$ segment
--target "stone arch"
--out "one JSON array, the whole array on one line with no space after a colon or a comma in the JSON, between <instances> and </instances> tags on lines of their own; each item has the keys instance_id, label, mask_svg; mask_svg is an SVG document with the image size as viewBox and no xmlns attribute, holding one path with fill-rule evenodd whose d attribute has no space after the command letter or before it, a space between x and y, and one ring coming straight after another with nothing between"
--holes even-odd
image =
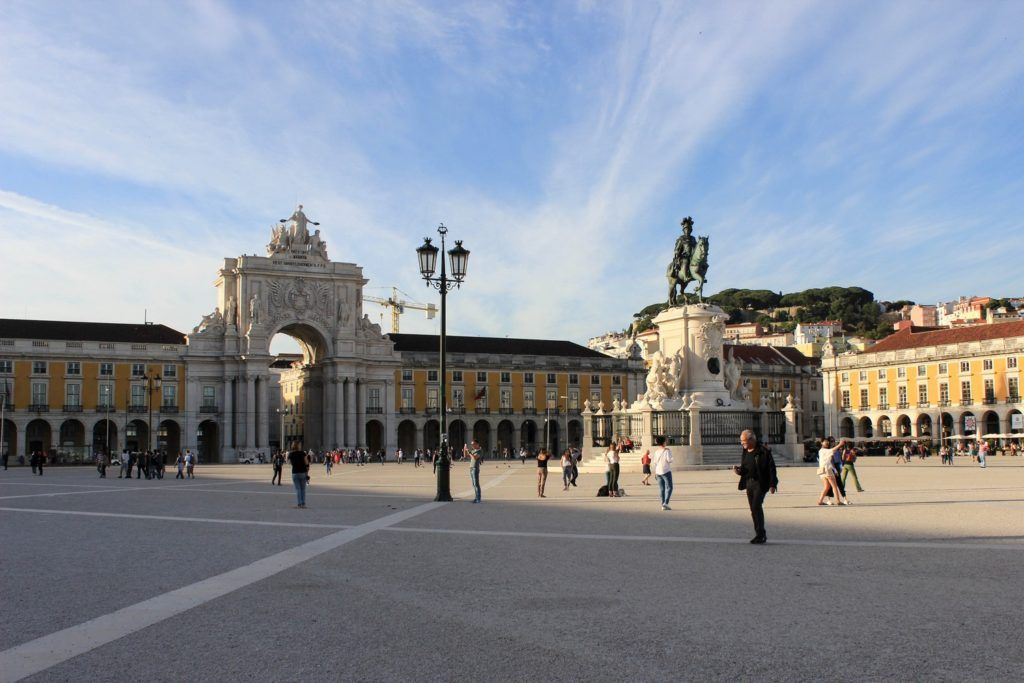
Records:
<instances>
[{"instance_id":1,"label":"stone arch","mask_svg":"<svg viewBox=\"0 0 1024 683\"><path fill-rule=\"evenodd\" d=\"M219 462L219 427L216 421L212 420L205 420L198 425L197 432L197 454L201 462Z\"/></svg>"},{"instance_id":2,"label":"stone arch","mask_svg":"<svg viewBox=\"0 0 1024 683\"><path fill-rule=\"evenodd\" d=\"M902 414L897 417L895 425L895 436L901 438L907 438L911 436L911 421L909 416L905 414Z\"/></svg>"},{"instance_id":3,"label":"stone arch","mask_svg":"<svg viewBox=\"0 0 1024 683\"><path fill-rule=\"evenodd\" d=\"M1013 415L1020 415L1021 411L1017 409L1011 409L1007 414L1006 418L1007 428L1007 432L1010 433L1019 434L1024 433L1024 428L1020 427L1014 428L1013 423Z\"/></svg>"},{"instance_id":4,"label":"stone arch","mask_svg":"<svg viewBox=\"0 0 1024 683\"><path fill-rule=\"evenodd\" d=\"M526 448L531 451L536 451L538 447L537 438L537 423L533 420L525 420L520 427L520 446Z\"/></svg>"},{"instance_id":5,"label":"stone arch","mask_svg":"<svg viewBox=\"0 0 1024 683\"><path fill-rule=\"evenodd\" d=\"M92 442L94 450L101 451L109 455L115 453L118 449L117 447L119 431L115 420L101 419L93 426L92 435Z\"/></svg>"},{"instance_id":6,"label":"stone arch","mask_svg":"<svg viewBox=\"0 0 1024 683\"><path fill-rule=\"evenodd\" d=\"M331 335L322 326L315 322L307 320L293 320L283 322L275 326L267 336L267 343L266 354L270 356L270 346L273 338L279 334L284 334L294 339L299 346L303 354L303 362L308 365L316 365L334 354L330 343Z\"/></svg>"},{"instance_id":7,"label":"stone arch","mask_svg":"<svg viewBox=\"0 0 1024 683\"><path fill-rule=\"evenodd\" d=\"M417 446L416 442L417 432L415 423L411 420L406 419L400 422L397 428L397 437L398 447L402 450L405 457L411 457Z\"/></svg>"},{"instance_id":8,"label":"stone arch","mask_svg":"<svg viewBox=\"0 0 1024 683\"><path fill-rule=\"evenodd\" d=\"M457 419L452 421L448 424L448 440L449 446L452 450L454 457L458 457L467 441L467 425L461 420Z\"/></svg>"},{"instance_id":9,"label":"stone arch","mask_svg":"<svg viewBox=\"0 0 1024 683\"><path fill-rule=\"evenodd\" d=\"M491 424L486 420L481 419L476 421L473 427L473 439L478 442L485 453L490 455L491 447Z\"/></svg>"},{"instance_id":10,"label":"stone arch","mask_svg":"<svg viewBox=\"0 0 1024 683\"><path fill-rule=\"evenodd\" d=\"M979 434L978 430L979 426L976 418L971 411L964 411L960 416L958 421L960 433L965 436L977 435Z\"/></svg>"},{"instance_id":11,"label":"stone arch","mask_svg":"<svg viewBox=\"0 0 1024 683\"><path fill-rule=\"evenodd\" d=\"M173 420L168 419L160 422L158 427L157 436L157 449L165 452L172 457L175 457L181 448L181 429L179 424Z\"/></svg>"},{"instance_id":12,"label":"stone arch","mask_svg":"<svg viewBox=\"0 0 1024 683\"><path fill-rule=\"evenodd\" d=\"M29 422L25 430L25 439L26 453L30 454L35 451L39 450L48 453L52 448L52 429L48 421L38 418Z\"/></svg>"},{"instance_id":13,"label":"stone arch","mask_svg":"<svg viewBox=\"0 0 1024 683\"><path fill-rule=\"evenodd\" d=\"M440 423L437 419L426 420L424 427L424 448L430 450L437 450L440 446Z\"/></svg>"},{"instance_id":14,"label":"stone arch","mask_svg":"<svg viewBox=\"0 0 1024 683\"><path fill-rule=\"evenodd\" d=\"M930 415L926 414L922 414L918 416L916 424L918 437L929 437L934 436L933 421Z\"/></svg>"},{"instance_id":15,"label":"stone arch","mask_svg":"<svg viewBox=\"0 0 1024 683\"><path fill-rule=\"evenodd\" d=\"M146 420L136 419L131 421L126 425L125 434L125 447L131 451L136 452L147 450L150 446L149 431Z\"/></svg>"},{"instance_id":16,"label":"stone arch","mask_svg":"<svg viewBox=\"0 0 1024 683\"><path fill-rule=\"evenodd\" d=\"M573 419L568 422L567 446L570 447L580 448L583 440L583 426L581 420Z\"/></svg>"},{"instance_id":17,"label":"stone arch","mask_svg":"<svg viewBox=\"0 0 1024 683\"><path fill-rule=\"evenodd\" d=\"M854 438L854 423L852 417L845 417L840 422L840 438Z\"/></svg>"},{"instance_id":18,"label":"stone arch","mask_svg":"<svg viewBox=\"0 0 1024 683\"><path fill-rule=\"evenodd\" d=\"M59 462L70 463L85 462L90 459L89 449L86 445L85 430L84 424L78 419L65 419L60 426L56 449L58 454Z\"/></svg>"},{"instance_id":19,"label":"stone arch","mask_svg":"<svg viewBox=\"0 0 1024 683\"><path fill-rule=\"evenodd\" d=\"M879 417L877 421L876 432L879 437L887 438L893 436L893 427L892 420L886 415L884 415Z\"/></svg>"},{"instance_id":20,"label":"stone arch","mask_svg":"<svg viewBox=\"0 0 1024 683\"><path fill-rule=\"evenodd\" d=\"M955 421L953 417L950 413L944 412L941 415L941 438L947 438L954 434L954 429Z\"/></svg>"},{"instance_id":21,"label":"stone arch","mask_svg":"<svg viewBox=\"0 0 1024 683\"><path fill-rule=\"evenodd\" d=\"M558 421L555 419L545 420L544 427L544 434L543 445L549 452L557 455L560 451L560 431Z\"/></svg>"},{"instance_id":22,"label":"stone arch","mask_svg":"<svg viewBox=\"0 0 1024 683\"><path fill-rule=\"evenodd\" d=\"M513 440L515 429L513 423L509 420L501 420L497 427L497 445L499 456L504 456L504 449L508 449L510 455L514 455L514 445Z\"/></svg>"},{"instance_id":23,"label":"stone arch","mask_svg":"<svg viewBox=\"0 0 1024 683\"><path fill-rule=\"evenodd\" d=\"M989 434L996 434L1001 433L999 416L996 412L991 410L984 413L980 421L979 430L982 435Z\"/></svg>"},{"instance_id":24,"label":"stone arch","mask_svg":"<svg viewBox=\"0 0 1024 683\"><path fill-rule=\"evenodd\" d=\"M4 418L3 423L3 440L0 444L0 453L8 455L11 458L17 457L18 450L17 447L17 427L13 421Z\"/></svg>"},{"instance_id":25,"label":"stone arch","mask_svg":"<svg viewBox=\"0 0 1024 683\"><path fill-rule=\"evenodd\" d=\"M857 437L872 438L874 434L873 426L870 417L864 416L858 420L857 427Z\"/></svg>"},{"instance_id":26,"label":"stone arch","mask_svg":"<svg viewBox=\"0 0 1024 683\"><path fill-rule=\"evenodd\" d=\"M366 422L366 439L367 447L371 455L376 455L380 450L384 448L384 430L383 425L379 420L371 419Z\"/></svg>"}]
</instances>

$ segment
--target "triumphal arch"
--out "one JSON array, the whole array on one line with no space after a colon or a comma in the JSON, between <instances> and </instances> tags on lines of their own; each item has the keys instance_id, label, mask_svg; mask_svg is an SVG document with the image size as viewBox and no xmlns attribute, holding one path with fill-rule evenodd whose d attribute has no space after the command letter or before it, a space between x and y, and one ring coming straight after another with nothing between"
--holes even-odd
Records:
<instances>
[{"instance_id":1,"label":"triumphal arch","mask_svg":"<svg viewBox=\"0 0 1024 683\"><path fill-rule=\"evenodd\" d=\"M270 455L270 421L279 419L277 381L269 368L276 357L270 353L270 340L279 332L295 338L301 349L302 412L304 420L302 446L307 449L350 448L368 445L368 430L387 451L394 450L392 420L396 372L401 361L392 341L362 312L362 290L367 281L358 265L328 259L327 244L300 205L290 217L273 226L265 256L247 255L225 259L216 279L217 305L189 334L186 354L188 403L200 409L190 413L186 429L194 430L200 450L229 463L240 453Z\"/></svg>"}]
</instances>

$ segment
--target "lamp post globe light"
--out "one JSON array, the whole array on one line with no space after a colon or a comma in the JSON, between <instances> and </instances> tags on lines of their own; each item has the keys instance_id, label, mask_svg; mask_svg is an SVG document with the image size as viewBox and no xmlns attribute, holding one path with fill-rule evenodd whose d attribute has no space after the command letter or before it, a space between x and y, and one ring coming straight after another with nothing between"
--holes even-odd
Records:
<instances>
[{"instance_id":1,"label":"lamp post globe light","mask_svg":"<svg viewBox=\"0 0 1024 683\"><path fill-rule=\"evenodd\" d=\"M450 471L451 459L448 440L446 371L446 295L451 288L460 288L467 271L469 251L462 246L461 240L455 240L455 246L447 252L450 260L451 276L447 273L445 260L442 255L439 276L434 276L439 251L443 251L448 230L443 223L436 229L441 238L441 249L432 244L431 238L426 237L423 244L416 250L421 274L427 285L432 286L440 292L441 302L440 308L439 363L440 401L440 438L439 451L435 461L436 485L436 494L435 501L444 502L452 501L450 489Z\"/></svg>"}]
</instances>

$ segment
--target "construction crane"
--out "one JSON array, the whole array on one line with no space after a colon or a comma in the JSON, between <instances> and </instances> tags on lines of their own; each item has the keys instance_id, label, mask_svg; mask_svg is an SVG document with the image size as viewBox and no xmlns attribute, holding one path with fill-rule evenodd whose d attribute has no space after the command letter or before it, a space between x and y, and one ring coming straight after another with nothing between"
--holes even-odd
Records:
<instances>
[{"instance_id":1,"label":"construction crane","mask_svg":"<svg viewBox=\"0 0 1024 683\"><path fill-rule=\"evenodd\" d=\"M407 309L425 310L426 318L432 320L436 316L437 309L434 304L421 304L398 299L399 291L396 287L392 287L392 296L386 299L382 298L364 295L363 300L381 305L391 309L391 314L392 320L391 333L399 333L399 317Z\"/></svg>"}]
</instances>

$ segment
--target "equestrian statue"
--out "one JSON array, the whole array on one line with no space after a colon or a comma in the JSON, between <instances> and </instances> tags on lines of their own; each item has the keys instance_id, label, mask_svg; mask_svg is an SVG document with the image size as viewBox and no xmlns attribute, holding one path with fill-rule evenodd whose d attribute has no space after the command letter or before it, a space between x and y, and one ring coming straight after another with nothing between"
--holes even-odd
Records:
<instances>
[{"instance_id":1,"label":"equestrian statue","mask_svg":"<svg viewBox=\"0 0 1024 683\"><path fill-rule=\"evenodd\" d=\"M688 216L681 222L682 234L677 238L673 257L666 274L669 284L668 305L673 306L690 303L685 291L690 282L696 282L695 291L698 302L703 303L703 288L708 267L708 249L709 241L707 236L692 237L693 219Z\"/></svg>"}]
</instances>

